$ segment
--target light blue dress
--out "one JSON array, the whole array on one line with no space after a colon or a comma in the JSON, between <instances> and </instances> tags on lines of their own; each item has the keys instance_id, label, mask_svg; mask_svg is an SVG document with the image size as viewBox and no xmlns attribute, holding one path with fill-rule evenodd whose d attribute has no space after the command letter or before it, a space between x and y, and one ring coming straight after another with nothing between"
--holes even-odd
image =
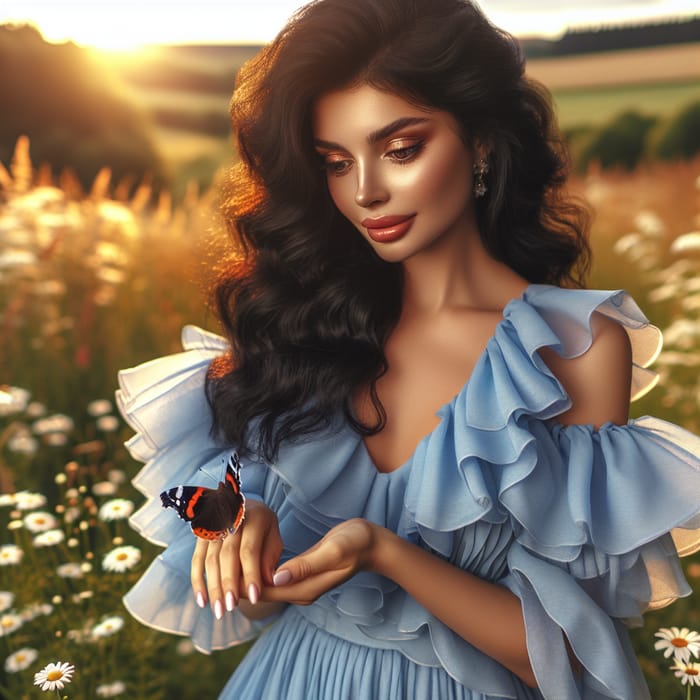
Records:
<instances>
[{"instance_id":1,"label":"light blue dress","mask_svg":"<svg viewBox=\"0 0 700 700\"><path fill-rule=\"evenodd\" d=\"M209 436L210 417L202 386L210 359L227 349L223 339L190 326L182 331L185 351L121 372L118 399L122 413L137 432L127 446L136 459L147 463L133 482L148 498L131 523L143 536L166 547L124 599L129 612L147 625L189 637L205 653L262 635L222 691L223 699L364 700L394 698L493 700L497 698L602 699L634 700L650 697L626 634L626 626L638 624L642 613L690 593L677 558L700 548L700 439L675 425L647 416L620 426L609 423L596 430L587 425L562 426L555 418L571 405L565 390L539 357L538 348L550 347L566 358L583 354L591 344L590 317L596 310L623 325L631 340L634 357L633 397L644 393L656 380L647 366L659 352L660 335L629 296L620 291L565 290L547 285L530 285L520 298L511 301L467 383L453 400L439 410L440 424L420 442L411 458L393 473L380 473L374 468L361 437L340 421L314 438L283 446L274 465L244 459L241 477L246 497L261 499L277 512L287 559L307 549L339 522L358 516L384 526L470 572L508 588L522 601L530 657L540 690L527 689L512 673L462 639L390 580L363 572L306 607L288 606L277 619L251 623L237 610L217 622L209 610L196 607L188 576L195 539L188 525L160 505L159 492L182 483L212 485L200 466L217 475L230 451ZM563 636L583 669L573 674Z\"/></svg>"}]
</instances>

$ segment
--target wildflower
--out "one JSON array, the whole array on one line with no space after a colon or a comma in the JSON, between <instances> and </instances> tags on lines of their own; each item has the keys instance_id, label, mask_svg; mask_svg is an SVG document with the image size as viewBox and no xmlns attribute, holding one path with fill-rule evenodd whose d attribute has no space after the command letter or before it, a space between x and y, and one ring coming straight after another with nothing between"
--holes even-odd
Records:
<instances>
[{"instance_id":1,"label":"wildflower","mask_svg":"<svg viewBox=\"0 0 700 700\"><path fill-rule=\"evenodd\" d=\"M20 510L34 510L45 506L47 502L46 496L40 493L37 493L25 491L20 491L15 494L15 501L16 507Z\"/></svg>"},{"instance_id":2,"label":"wildflower","mask_svg":"<svg viewBox=\"0 0 700 700\"><path fill-rule=\"evenodd\" d=\"M127 499L117 498L106 502L99 508L99 518L104 521L109 521L127 518L133 513L134 506L133 502Z\"/></svg>"},{"instance_id":3,"label":"wildflower","mask_svg":"<svg viewBox=\"0 0 700 700\"><path fill-rule=\"evenodd\" d=\"M31 266L37 262L37 257L32 251L16 248L9 248L0 255L0 268L14 268Z\"/></svg>"},{"instance_id":4,"label":"wildflower","mask_svg":"<svg viewBox=\"0 0 700 700\"><path fill-rule=\"evenodd\" d=\"M635 218L635 224L640 233L649 238L658 238L664 235L665 227L659 216L650 211L640 211Z\"/></svg>"},{"instance_id":5,"label":"wildflower","mask_svg":"<svg viewBox=\"0 0 700 700\"><path fill-rule=\"evenodd\" d=\"M14 600L15 596L13 592L7 591L0 591L0 612L4 611L12 607Z\"/></svg>"},{"instance_id":6,"label":"wildflower","mask_svg":"<svg viewBox=\"0 0 700 700\"><path fill-rule=\"evenodd\" d=\"M679 661L670 668L674 671L675 677L681 679L682 684L691 686L695 685L700 687L700 664L693 662L684 663L684 662Z\"/></svg>"},{"instance_id":7,"label":"wildflower","mask_svg":"<svg viewBox=\"0 0 700 700\"><path fill-rule=\"evenodd\" d=\"M7 443L7 446L10 451L21 454L30 455L35 454L38 450L39 445L36 439L30 435L22 433L18 433L10 438Z\"/></svg>"},{"instance_id":8,"label":"wildflower","mask_svg":"<svg viewBox=\"0 0 700 700\"><path fill-rule=\"evenodd\" d=\"M68 562L58 566L56 570L57 575L62 578L73 579L78 579L83 578L83 570L80 564L73 562Z\"/></svg>"},{"instance_id":9,"label":"wildflower","mask_svg":"<svg viewBox=\"0 0 700 700\"><path fill-rule=\"evenodd\" d=\"M105 415L97 418L96 425L97 429L103 432L113 432L117 430L119 426L119 421L115 416L109 415Z\"/></svg>"},{"instance_id":10,"label":"wildflower","mask_svg":"<svg viewBox=\"0 0 700 700\"><path fill-rule=\"evenodd\" d=\"M21 627L24 621L20 615L13 613L6 613L0 616L0 636L7 636Z\"/></svg>"},{"instance_id":11,"label":"wildflower","mask_svg":"<svg viewBox=\"0 0 700 700\"><path fill-rule=\"evenodd\" d=\"M117 485L121 484L125 482L127 478L126 474L123 470L119 469L110 469L108 473L108 480L112 483Z\"/></svg>"},{"instance_id":12,"label":"wildflower","mask_svg":"<svg viewBox=\"0 0 700 700\"><path fill-rule=\"evenodd\" d=\"M655 650L663 650L664 657L668 658L673 655L674 659L686 663L690 660L691 653L697 659L700 652L700 634L687 628L670 627L672 628L660 628L654 635L660 639L654 644Z\"/></svg>"},{"instance_id":13,"label":"wildflower","mask_svg":"<svg viewBox=\"0 0 700 700\"><path fill-rule=\"evenodd\" d=\"M38 651L32 648L25 647L18 650L6 658L4 666L7 673L12 673L17 672L25 669L31 665L38 657Z\"/></svg>"},{"instance_id":14,"label":"wildflower","mask_svg":"<svg viewBox=\"0 0 700 700\"><path fill-rule=\"evenodd\" d=\"M20 563L24 554L23 550L15 545L7 544L0 546L0 566L13 565Z\"/></svg>"},{"instance_id":15,"label":"wildflower","mask_svg":"<svg viewBox=\"0 0 700 700\"><path fill-rule=\"evenodd\" d=\"M51 663L46 666L34 676L34 685L41 686L42 691L63 689L65 683L71 682L74 669L74 665L63 662L58 662L56 663Z\"/></svg>"},{"instance_id":16,"label":"wildflower","mask_svg":"<svg viewBox=\"0 0 700 700\"><path fill-rule=\"evenodd\" d=\"M69 432L74 428L74 420L68 416L61 414L55 414L36 420L33 424L33 431L39 435L47 435L53 433L64 433Z\"/></svg>"},{"instance_id":17,"label":"wildflower","mask_svg":"<svg viewBox=\"0 0 700 700\"><path fill-rule=\"evenodd\" d=\"M49 433L44 435L44 441L48 446L58 447L66 445L68 441L67 436L63 433L58 432L54 433Z\"/></svg>"},{"instance_id":18,"label":"wildflower","mask_svg":"<svg viewBox=\"0 0 700 700\"><path fill-rule=\"evenodd\" d=\"M183 638L176 646L176 653L181 656L185 656L189 655L194 652L195 648L193 643L190 638Z\"/></svg>"},{"instance_id":19,"label":"wildflower","mask_svg":"<svg viewBox=\"0 0 700 700\"><path fill-rule=\"evenodd\" d=\"M670 252L675 253L697 252L700 251L700 231L692 231L676 238L670 247Z\"/></svg>"},{"instance_id":20,"label":"wildflower","mask_svg":"<svg viewBox=\"0 0 700 700\"><path fill-rule=\"evenodd\" d=\"M29 403L26 409L26 415L30 418L40 418L46 414L47 410L45 405L37 401L32 401L34 402Z\"/></svg>"},{"instance_id":21,"label":"wildflower","mask_svg":"<svg viewBox=\"0 0 700 700\"><path fill-rule=\"evenodd\" d=\"M23 520L15 519L9 522L7 526L7 529L11 531L22 529L24 526Z\"/></svg>"},{"instance_id":22,"label":"wildflower","mask_svg":"<svg viewBox=\"0 0 700 700\"><path fill-rule=\"evenodd\" d=\"M65 536L62 530L58 529L51 529L36 536L33 541L34 546L38 548L54 546L64 541Z\"/></svg>"},{"instance_id":23,"label":"wildflower","mask_svg":"<svg viewBox=\"0 0 700 700\"><path fill-rule=\"evenodd\" d=\"M99 496L110 496L115 494L117 489L115 485L109 481L102 481L93 484L92 491L94 495Z\"/></svg>"},{"instance_id":24,"label":"wildflower","mask_svg":"<svg viewBox=\"0 0 700 700\"><path fill-rule=\"evenodd\" d=\"M19 387L9 386L3 385L0 389L0 416L4 416L25 411L29 401L30 395L29 391Z\"/></svg>"},{"instance_id":25,"label":"wildflower","mask_svg":"<svg viewBox=\"0 0 700 700\"><path fill-rule=\"evenodd\" d=\"M25 527L31 532L38 533L53 529L57 526L57 520L51 513L44 511L37 511L27 515L23 520Z\"/></svg>"},{"instance_id":26,"label":"wildflower","mask_svg":"<svg viewBox=\"0 0 700 700\"><path fill-rule=\"evenodd\" d=\"M98 638L102 638L113 635L122 629L124 625L124 619L118 616L113 616L106 619L92 628L92 635Z\"/></svg>"},{"instance_id":27,"label":"wildflower","mask_svg":"<svg viewBox=\"0 0 700 700\"><path fill-rule=\"evenodd\" d=\"M88 404L87 409L88 414L94 417L102 416L108 414L112 411L112 403L107 399L99 399L93 401Z\"/></svg>"},{"instance_id":28,"label":"wildflower","mask_svg":"<svg viewBox=\"0 0 700 700\"><path fill-rule=\"evenodd\" d=\"M0 507L9 506L15 506L16 502L16 494L5 494L0 494Z\"/></svg>"},{"instance_id":29,"label":"wildflower","mask_svg":"<svg viewBox=\"0 0 700 700\"><path fill-rule=\"evenodd\" d=\"M23 609L21 613L21 616L24 622L29 622L42 615L47 616L53 612L54 606L48 603L41 603L35 602Z\"/></svg>"},{"instance_id":30,"label":"wildflower","mask_svg":"<svg viewBox=\"0 0 700 700\"><path fill-rule=\"evenodd\" d=\"M133 546L125 545L126 546L116 547L104 556L102 565L104 570L115 572L123 572L131 569L141 560L141 553L139 549Z\"/></svg>"},{"instance_id":31,"label":"wildflower","mask_svg":"<svg viewBox=\"0 0 700 700\"><path fill-rule=\"evenodd\" d=\"M114 682L97 686L96 691L97 696L100 697L107 698L116 697L125 693L126 689L124 682L120 681L114 681Z\"/></svg>"}]
</instances>

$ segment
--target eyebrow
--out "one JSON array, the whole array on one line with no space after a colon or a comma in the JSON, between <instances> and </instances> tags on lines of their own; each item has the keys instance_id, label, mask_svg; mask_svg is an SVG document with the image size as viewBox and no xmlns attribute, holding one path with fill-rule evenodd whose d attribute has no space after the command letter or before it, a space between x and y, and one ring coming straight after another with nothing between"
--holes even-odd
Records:
<instances>
[{"instance_id":1,"label":"eyebrow","mask_svg":"<svg viewBox=\"0 0 700 700\"><path fill-rule=\"evenodd\" d=\"M422 117L402 117L370 133L367 138L368 144L373 145L405 127L426 123L430 119ZM333 142L319 139L315 139L313 144L317 147L332 149L344 149L340 144Z\"/></svg>"}]
</instances>

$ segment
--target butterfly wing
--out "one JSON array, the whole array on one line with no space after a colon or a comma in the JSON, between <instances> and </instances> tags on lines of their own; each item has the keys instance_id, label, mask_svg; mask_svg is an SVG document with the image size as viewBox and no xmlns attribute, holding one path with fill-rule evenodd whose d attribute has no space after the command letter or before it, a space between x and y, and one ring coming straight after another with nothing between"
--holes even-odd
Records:
<instances>
[{"instance_id":1,"label":"butterfly wing","mask_svg":"<svg viewBox=\"0 0 700 700\"><path fill-rule=\"evenodd\" d=\"M240 462L237 454L233 453L227 465L225 481L219 483L217 490L199 486L188 486L184 485L172 488L160 494L163 507L173 507L181 518L189 522L194 534L202 539L213 540L221 539L236 531L243 521L245 512L245 499L240 489Z\"/></svg>"}]
</instances>

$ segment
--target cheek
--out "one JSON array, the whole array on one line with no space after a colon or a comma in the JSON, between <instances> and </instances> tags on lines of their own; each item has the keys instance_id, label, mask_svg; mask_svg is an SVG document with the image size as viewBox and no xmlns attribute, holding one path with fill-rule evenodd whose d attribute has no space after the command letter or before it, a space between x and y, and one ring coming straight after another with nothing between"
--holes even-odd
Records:
<instances>
[{"instance_id":1,"label":"cheek","mask_svg":"<svg viewBox=\"0 0 700 700\"><path fill-rule=\"evenodd\" d=\"M347 176L343 177L331 177L327 178L328 191L332 201L341 214L349 218L352 210L352 206L354 203L355 193L351 182L351 178Z\"/></svg>"}]
</instances>

